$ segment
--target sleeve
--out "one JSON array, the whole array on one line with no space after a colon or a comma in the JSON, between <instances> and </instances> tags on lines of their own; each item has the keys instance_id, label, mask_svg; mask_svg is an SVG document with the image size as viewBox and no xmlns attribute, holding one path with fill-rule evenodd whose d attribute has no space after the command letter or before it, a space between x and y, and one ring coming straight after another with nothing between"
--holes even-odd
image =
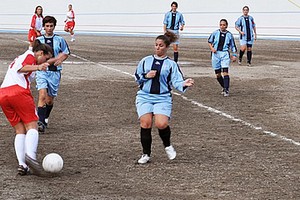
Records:
<instances>
[{"instance_id":1,"label":"sleeve","mask_svg":"<svg viewBox=\"0 0 300 200\"><path fill-rule=\"evenodd\" d=\"M240 28L241 26L241 21L240 23L241 19L240 16L235 23L235 27L236 27Z\"/></svg>"},{"instance_id":2,"label":"sleeve","mask_svg":"<svg viewBox=\"0 0 300 200\"><path fill-rule=\"evenodd\" d=\"M70 51L67 43L66 40L61 37L60 38L60 44L61 52L65 54L70 55Z\"/></svg>"},{"instance_id":3,"label":"sleeve","mask_svg":"<svg viewBox=\"0 0 300 200\"><path fill-rule=\"evenodd\" d=\"M183 75L180 69L178 64L174 62L172 62L172 66L171 79L173 87L177 90L181 92L185 92L187 88L188 87L183 87L184 80Z\"/></svg>"},{"instance_id":4,"label":"sleeve","mask_svg":"<svg viewBox=\"0 0 300 200\"><path fill-rule=\"evenodd\" d=\"M135 78L136 82L140 85L145 82L149 80L150 79L148 79L144 76L147 74L145 70L145 61L146 63L145 59L142 59L139 63L136 70L135 74Z\"/></svg>"},{"instance_id":5,"label":"sleeve","mask_svg":"<svg viewBox=\"0 0 300 200\"><path fill-rule=\"evenodd\" d=\"M234 38L232 33L230 33L230 38L231 36L230 40L230 44L232 52L236 53L237 51L237 49L235 43Z\"/></svg>"},{"instance_id":6,"label":"sleeve","mask_svg":"<svg viewBox=\"0 0 300 200\"><path fill-rule=\"evenodd\" d=\"M168 13L170 12L166 13L164 19L163 23L164 25L168 25Z\"/></svg>"},{"instance_id":7,"label":"sleeve","mask_svg":"<svg viewBox=\"0 0 300 200\"><path fill-rule=\"evenodd\" d=\"M36 63L35 60L34 56L30 54L28 54L25 58L22 63L20 62L22 61L18 60L18 58L10 65L10 69L11 68L15 71L17 72L22 68L27 65L34 65ZM24 73L24 74L28 74L26 73L28 72Z\"/></svg>"},{"instance_id":8,"label":"sleeve","mask_svg":"<svg viewBox=\"0 0 300 200\"><path fill-rule=\"evenodd\" d=\"M31 28L35 28L36 20L36 15L33 15L31 21L31 26L30 24Z\"/></svg>"},{"instance_id":9,"label":"sleeve","mask_svg":"<svg viewBox=\"0 0 300 200\"><path fill-rule=\"evenodd\" d=\"M256 27L256 25L254 21L254 19L251 15L251 20L253 28L254 27Z\"/></svg>"},{"instance_id":10,"label":"sleeve","mask_svg":"<svg viewBox=\"0 0 300 200\"><path fill-rule=\"evenodd\" d=\"M183 15L181 13L180 22L182 25L185 25L185 23Z\"/></svg>"},{"instance_id":11,"label":"sleeve","mask_svg":"<svg viewBox=\"0 0 300 200\"><path fill-rule=\"evenodd\" d=\"M213 32L209 37L208 39L208 43L214 44L212 43L214 43L215 35Z\"/></svg>"}]
</instances>

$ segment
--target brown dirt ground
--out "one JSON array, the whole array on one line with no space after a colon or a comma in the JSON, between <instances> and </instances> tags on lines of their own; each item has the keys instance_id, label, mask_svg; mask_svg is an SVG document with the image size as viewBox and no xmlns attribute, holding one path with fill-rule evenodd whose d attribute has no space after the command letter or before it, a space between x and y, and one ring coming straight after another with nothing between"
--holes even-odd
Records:
<instances>
[{"instance_id":1,"label":"brown dirt ground","mask_svg":"<svg viewBox=\"0 0 300 200\"><path fill-rule=\"evenodd\" d=\"M136 163L141 154L141 146L139 140L139 125L134 103L137 87L133 77L120 71L133 74L138 61L143 57L153 53L154 38L88 36L78 35L75 43L69 43L72 54L64 65L60 89L46 134L40 135L38 154L39 161L49 152L58 152L64 159L64 170L54 177L38 177L33 175L21 177L16 175L17 163L13 145L14 133L2 112L0 114L0 199L63 199L212 199L300 199L300 165L298 159L300 146L287 140L300 141L300 117L299 41L282 41L258 40L254 46L253 67L247 67L244 63L241 67L234 63L231 69L231 96L227 98L222 97L210 65L210 54L206 39L182 39L180 47L180 62L181 68L186 77L194 77L196 84L182 96L174 95L173 117L171 121L172 141L178 153L176 160L169 161L166 156L156 128L153 128L153 153L151 163L141 166ZM27 50L26 35L0 34L0 81L3 80L8 64L17 56ZM191 103L191 100L218 110L240 119L251 125L235 121ZM273 137L263 131L271 131L278 136ZM252 126L260 126L263 130L257 130ZM33 95L37 94L33 84ZM68 35L63 36L69 41Z\"/></svg>"}]
</instances>

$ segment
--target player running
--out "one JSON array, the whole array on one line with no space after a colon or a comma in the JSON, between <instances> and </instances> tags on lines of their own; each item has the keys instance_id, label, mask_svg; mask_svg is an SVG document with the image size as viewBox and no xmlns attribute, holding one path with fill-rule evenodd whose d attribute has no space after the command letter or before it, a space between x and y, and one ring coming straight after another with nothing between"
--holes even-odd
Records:
<instances>
[{"instance_id":1,"label":"player running","mask_svg":"<svg viewBox=\"0 0 300 200\"><path fill-rule=\"evenodd\" d=\"M229 96L229 87L230 79L229 75L230 59L230 55L229 50L231 49L234 54L233 55L232 57L233 63L236 59L236 55L237 49L234 40L234 38L231 32L227 31L228 23L226 19L221 19L219 24L220 28L212 33L209 38L208 40L208 44L212 53L211 57L212 61L212 66L215 71L216 76L217 80L221 86L222 88L222 93L225 97Z\"/></svg>"},{"instance_id":2,"label":"player running","mask_svg":"<svg viewBox=\"0 0 300 200\"><path fill-rule=\"evenodd\" d=\"M54 102L54 99L57 95L60 83L62 66L61 65L63 61L67 59L70 52L69 48L66 41L61 36L54 34L54 30L57 22L53 16L46 16L43 20L43 26L45 31L44 35L37 38L42 43L49 44L52 48L54 53L52 58L47 61L50 65L46 71L41 71L37 72L36 81L39 94L38 101L39 131L44 133L48 123L48 119L52 110Z\"/></svg>"},{"instance_id":3,"label":"player running","mask_svg":"<svg viewBox=\"0 0 300 200\"><path fill-rule=\"evenodd\" d=\"M164 32L171 31L169 32L173 32L177 37L177 40L173 42L174 57L174 61L177 62L178 62L179 52L178 54L179 38L179 30L182 31L183 31L185 24L185 22L183 16L180 12L177 11L178 5L178 3L176 2L172 2L171 5L171 10L165 14L164 21L163 20L164 28Z\"/></svg>"},{"instance_id":4,"label":"player running","mask_svg":"<svg viewBox=\"0 0 300 200\"><path fill-rule=\"evenodd\" d=\"M170 141L171 133L169 125L169 118L171 117L172 105L172 98L171 91L173 87L182 92L185 92L188 87L194 85L194 80L189 78L184 81L183 76L177 63L167 57L167 51L169 48L170 44L176 40L176 34L167 31L165 34L157 37L155 41L155 54L146 57L141 60L138 65L135 73L136 81L139 85L140 89L137 93L136 100L136 106L141 128L140 131L141 142L143 150L143 155L138 161L139 164L144 164L150 161L152 139L151 132L154 116L155 126L157 127L168 157L171 160L176 157L176 152Z\"/></svg>"},{"instance_id":5,"label":"player running","mask_svg":"<svg viewBox=\"0 0 300 200\"><path fill-rule=\"evenodd\" d=\"M28 50L23 54L17 57L9 66L3 82L0 89L0 104L4 114L14 129L16 134L14 142L15 151L19 165L18 170L18 175L26 175L29 170L28 166L34 170L41 168L36 160L36 156L39 138L37 124L38 117L36 111L35 102L30 90L30 82L34 79L35 71L45 71L49 65L46 61L52 57L52 51L51 47L45 44L42 44L38 41L34 41L32 51Z\"/></svg>"},{"instance_id":6,"label":"player running","mask_svg":"<svg viewBox=\"0 0 300 200\"><path fill-rule=\"evenodd\" d=\"M32 16L30 28L28 34L28 40L30 44L29 46L29 50L32 50L33 43L36 38L36 37L41 36L41 32L43 27L42 23L43 17L43 8L41 6L37 6L35 9L35 14Z\"/></svg>"},{"instance_id":7,"label":"player running","mask_svg":"<svg viewBox=\"0 0 300 200\"><path fill-rule=\"evenodd\" d=\"M71 36L71 40L69 41L74 42L75 40L74 34L75 20L75 14L72 7L72 4L69 4L68 7L68 11L66 16L66 20L64 21L65 23L64 31L69 32Z\"/></svg>"},{"instance_id":8,"label":"player running","mask_svg":"<svg viewBox=\"0 0 300 200\"><path fill-rule=\"evenodd\" d=\"M238 62L239 66L242 62L242 58L246 50L247 50L247 66L251 66L252 54L252 47L254 42L257 38L256 27L256 25L252 16L248 15L249 11L249 7L244 5L243 10L243 15L240 17L238 19L235 23L235 29L239 32L240 36L240 52Z\"/></svg>"}]
</instances>

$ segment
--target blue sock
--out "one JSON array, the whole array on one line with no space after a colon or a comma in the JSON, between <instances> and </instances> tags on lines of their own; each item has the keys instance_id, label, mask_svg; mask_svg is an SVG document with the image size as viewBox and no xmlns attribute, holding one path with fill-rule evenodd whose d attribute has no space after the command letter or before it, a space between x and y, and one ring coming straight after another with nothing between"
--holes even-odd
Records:
<instances>
[{"instance_id":1,"label":"blue sock","mask_svg":"<svg viewBox=\"0 0 300 200\"><path fill-rule=\"evenodd\" d=\"M229 75L225 75L227 76L224 76L224 87L227 91L228 89L229 91L230 79Z\"/></svg>"}]
</instances>

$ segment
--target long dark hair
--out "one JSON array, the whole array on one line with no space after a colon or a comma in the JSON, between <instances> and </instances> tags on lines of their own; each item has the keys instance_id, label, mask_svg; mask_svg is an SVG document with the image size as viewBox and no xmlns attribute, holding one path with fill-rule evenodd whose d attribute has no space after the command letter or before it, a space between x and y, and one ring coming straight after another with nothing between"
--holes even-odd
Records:
<instances>
[{"instance_id":1,"label":"long dark hair","mask_svg":"<svg viewBox=\"0 0 300 200\"><path fill-rule=\"evenodd\" d=\"M35 14L37 14L37 9L40 8L42 9L41 16L43 19L43 10L42 6L37 6L35 9Z\"/></svg>"}]
</instances>

